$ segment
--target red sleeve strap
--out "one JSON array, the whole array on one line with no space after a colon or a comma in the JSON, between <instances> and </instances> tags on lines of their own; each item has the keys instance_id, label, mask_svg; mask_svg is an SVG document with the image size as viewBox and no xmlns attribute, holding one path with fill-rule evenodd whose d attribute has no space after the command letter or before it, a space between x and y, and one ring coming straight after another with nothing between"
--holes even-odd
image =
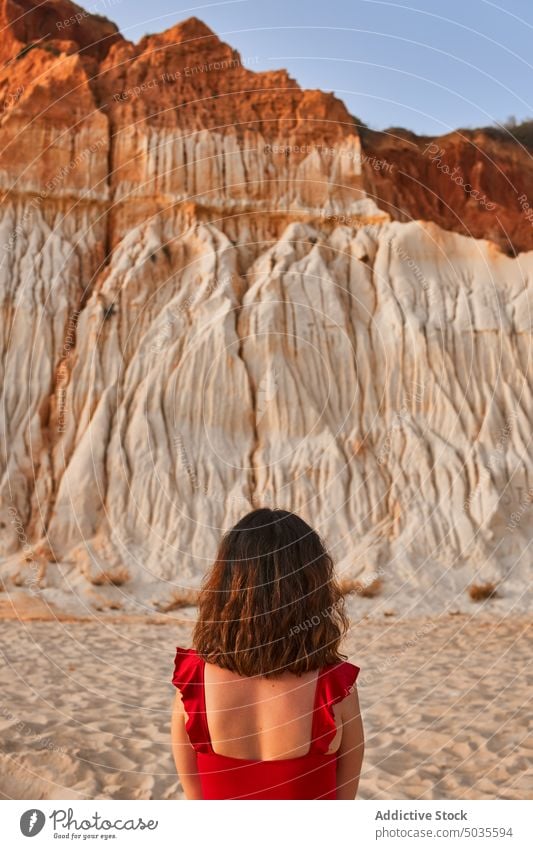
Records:
<instances>
[{"instance_id":1,"label":"red sleeve strap","mask_svg":"<svg viewBox=\"0 0 533 849\"><path fill-rule=\"evenodd\" d=\"M186 729L192 746L196 751L207 753L212 752L206 717L204 687L204 660L192 649L184 649L177 647L172 683L180 691L187 718Z\"/></svg>"},{"instance_id":2,"label":"red sleeve strap","mask_svg":"<svg viewBox=\"0 0 533 849\"><path fill-rule=\"evenodd\" d=\"M333 706L348 696L354 687L360 668L347 662L342 662L334 666L326 668L321 672L317 685L317 693L313 729L313 739L312 746L314 752L326 753L337 731L334 714Z\"/></svg>"}]
</instances>

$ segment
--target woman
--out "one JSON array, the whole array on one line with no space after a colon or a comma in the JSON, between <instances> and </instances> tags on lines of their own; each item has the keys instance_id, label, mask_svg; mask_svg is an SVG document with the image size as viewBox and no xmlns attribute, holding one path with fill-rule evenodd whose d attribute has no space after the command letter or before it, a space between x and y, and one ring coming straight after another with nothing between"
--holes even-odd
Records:
<instances>
[{"instance_id":1,"label":"woman","mask_svg":"<svg viewBox=\"0 0 533 849\"><path fill-rule=\"evenodd\" d=\"M355 683L359 668L342 660L337 649L347 627L341 592L334 578L332 561L316 533L300 517L282 510L258 509L245 516L223 538L214 565L206 580L199 598L199 617L193 636L194 649L177 649L173 684L178 688L172 719L172 740L175 762L187 799L355 799L363 755L363 732Z\"/></svg>"}]
</instances>

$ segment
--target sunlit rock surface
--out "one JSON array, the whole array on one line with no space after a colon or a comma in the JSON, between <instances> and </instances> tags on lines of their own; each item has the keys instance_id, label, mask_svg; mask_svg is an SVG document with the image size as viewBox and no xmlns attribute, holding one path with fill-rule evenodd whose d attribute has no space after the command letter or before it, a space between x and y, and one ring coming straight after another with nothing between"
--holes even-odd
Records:
<instances>
[{"instance_id":1,"label":"sunlit rock surface","mask_svg":"<svg viewBox=\"0 0 533 849\"><path fill-rule=\"evenodd\" d=\"M511 256L496 243L461 235L465 223L422 221L430 207L389 170L375 171L351 116L333 95L302 91L287 74L247 71L238 55L195 18L132 46L107 21L88 15L77 25L63 25L79 9L64 1L46 4L48 39L39 42L31 23L44 9L23 0L4 4L4 109L0 123L2 350L2 409L1 548L5 590L17 584L57 607L144 610L185 599L207 570L221 532L253 506L278 506L298 511L320 531L330 547L342 578L367 587L381 581L381 597L361 600L361 610L388 609L398 614L472 605L465 591L473 584L498 584L495 609L522 609L531 561L527 548L533 526L531 355L533 251ZM401 216L391 199L395 184L403 194ZM520 247L533 245L520 219Z\"/></svg>"}]
</instances>

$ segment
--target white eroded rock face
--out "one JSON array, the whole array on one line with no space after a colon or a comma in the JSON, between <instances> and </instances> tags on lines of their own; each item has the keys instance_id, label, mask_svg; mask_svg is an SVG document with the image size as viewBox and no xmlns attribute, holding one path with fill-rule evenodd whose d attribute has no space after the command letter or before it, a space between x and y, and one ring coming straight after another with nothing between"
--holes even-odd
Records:
<instances>
[{"instance_id":1,"label":"white eroded rock face","mask_svg":"<svg viewBox=\"0 0 533 849\"><path fill-rule=\"evenodd\" d=\"M0 295L2 307L2 451L0 455L0 549L2 583L11 594L14 583L59 606L139 609L188 600L212 559L220 533L254 505L276 505L298 511L325 536L342 576L373 592L379 578L382 595L352 600L363 612L425 613L461 603L472 609L465 590L473 584L499 583L495 612L524 607L533 513L530 446L532 252L509 259L491 243L454 235L427 223L389 223L423 215L469 233L488 234L508 251L532 245L525 208L516 204L516 184L527 194L533 180L526 150L483 133L454 133L439 141L468 184L499 202L488 211L425 155L425 139L363 130L333 94L303 90L283 71L255 72L195 17L133 45L101 16L86 16L64 32L65 22L80 10L65 1L40 4L20 0L2 5L0 145Z\"/></svg>"},{"instance_id":2,"label":"white eroded rock face","mask_svg":"<svg viewBox=\"0 0 533 849\"><path fill-rule=\"evenodd\" d=\"M9 457L2 476L2 539L6 580L31 583L31 562L20 568L20 554L46 537L58 561L37 577L46 597L61 603L72 589L88 604L132 605L168 600L177 589L197 586L210 561L221 532L255 504L298 510L325 538L344 578L358 578L365 584L381 577L388 606L402 613L444 608L471 583L501 582L501 605L521 607L529 563L525 549L533 527L531 450L531 314L533 253L509 259L487 242L465 238L424 223L390 223L376 213L374 224L337 225L333 216L285 225L278 237L257 239L242 221L228 238L221 225L156 216L128 231L103 268L97 234L82 208L51 229L40 209L27 218L7 206L3 214L4 261L2 265L5 443Z\"/></svg>"}]
</instances>

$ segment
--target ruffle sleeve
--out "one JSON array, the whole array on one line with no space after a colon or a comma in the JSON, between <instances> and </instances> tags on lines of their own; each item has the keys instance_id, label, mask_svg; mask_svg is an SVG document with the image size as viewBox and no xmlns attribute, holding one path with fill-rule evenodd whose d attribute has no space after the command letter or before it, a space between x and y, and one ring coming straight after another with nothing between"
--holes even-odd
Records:
<instances>
[{"instance_id":1,"label":"ruffle sleeve","mask_svg":"<svg viewBox=\"0 0 533 849\"><path fill-rule=\"evenodd\" d=\"M187 717L186 729L192 746L197 752L210 752L211 748L205 710L204 683L204 662L193 649L184 649L177 646L172 683L180 692Z\"/></svg>"},{"instance_id":2,"label":"ruffle sleeve","mask_svg":"<svg viewBox=\"0 0 533 849\"><path fill-rule=\"evenodd\" d=\"M350 694L353 690L360 668L348 662L343 662L327 669L322 672L318 683L313 735L313 747L316 752L326 753L337 731L334 712L334 705L340 702Z\"/></svg>"}]
</instances>

